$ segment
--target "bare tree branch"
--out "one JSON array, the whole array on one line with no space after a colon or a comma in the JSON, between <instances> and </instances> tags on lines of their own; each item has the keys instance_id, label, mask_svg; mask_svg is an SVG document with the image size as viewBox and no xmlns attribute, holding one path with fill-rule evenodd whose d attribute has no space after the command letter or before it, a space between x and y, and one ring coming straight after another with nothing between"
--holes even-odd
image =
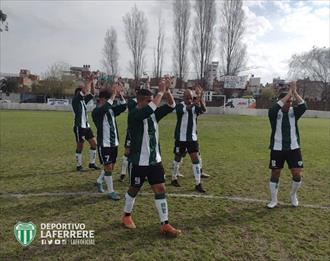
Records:
<instances>
[{"instance_id":1,"label":"bare tree branch","mask_svg":"<svg viewBox=\"0 0 330 261\"><path fill-rule=\"evenodd\" d=\"M102 52L103 56L102 63L108 75L111 75L116 76L118 72L118 59L119 55L117 45L117 35L116 30L112 26L110 30L108 28L104 41L104 46Z\"/></svg>"},{"instance_id":2,"label":"bare tree branch","mask_svg":"<svg viewBox=\"0 0 330 261\"><path fill-rule=\"evenodd\" d=\"M205 73L207 66L210 62L211 57L212 57L215 45L214 28L216 20L216 8L214 0L200 0L195 3L194 9L196 13L196 17L194 25L192 45L192 56L194 63L196 72L199 79L204 79Z\"/></svg>"},{"instance_id":3,"label":"bare tree branch","mask_svg":"<svg viewBox=\"0 0 330 261\"><path fill-rule=\"evenodd\" d=\"M184 79L189 69L189 66L187 61L188 55L188 44L190 24L190 15L191 5L189 0L176 0L173 4L174 22L174 31L175 37L174 35L173 56L173 65L176 76L181 79Z\"/></svg>"},{"instance_id":4,"label":"bare tree branch","mask_svg":"<svg viewBox=\"0 0 330 261\"><path fill-rule=\"evenodd\" d=\"M164 31L164 23L162 20L162 18L161 13L160 13L158 21L158 27L157 44L156 48L154 50L154 67L153 74L156 79L161 78L164 59L164 36L165 38Z\"/></svg>"},{"instance_id":5,"label":"bare tree branch","mask_svg":"<svg viewBox=\"0 0 330 261\"><path fill-rule=\"evenodd\" d=\"M300 78L303 79L308 77L311 80L318 81L322 82L322 87L326 87L330 80L330 48L323 48L313 47L313 49L307 52L300 54L296 54L291 57L289 64L289 70L288 74L290 78L296 79Z\"/></svg>"},{"instance_id":6,"label":"bare tree branch","mask_svg":"<svg viewBox=\"0 0 330 261\"><path fill-rule=\"evenodd\" d=\"M142 74L144 67L144 51L146 47L147 27L147 19L146 19L143 11L139 11L135 5L132 9L130 13L128 13L123 17L123 21L125 26L125 31L126 39L127 43L132 55L132 61L130 61L130 69L133 74L135 79L139 79Z\"/></svg>"},{"instance_id":7,"label":"bare tree branch","mask_svg":"<svg viewBox=\"0 0 330 261\"><path fill-rule=\"evenodd\" d=\"M236 75L240 72L246 68L247 58L246 45L242 41L245 31L245 17L244 12L242 8L243 2L242 0L227 0L222 3L220 14L220 45L221 69L221 74L226 75Z\"/></svg>"}]
</instances>

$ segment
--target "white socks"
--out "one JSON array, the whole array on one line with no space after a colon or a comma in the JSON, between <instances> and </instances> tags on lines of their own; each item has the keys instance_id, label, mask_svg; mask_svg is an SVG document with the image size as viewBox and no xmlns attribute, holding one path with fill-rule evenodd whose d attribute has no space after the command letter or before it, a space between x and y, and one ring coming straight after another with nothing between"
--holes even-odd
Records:
<instances>
[{"instance_id":1,"label":"white socks","mask_svg":"<svg viewBox=\"0 0 330 261\"><path fill-rule=\"evenodd\" d=\"M196 185L200 184L201 182L201 168L199 163L197 164L192 164L192 167L195 179Z\"/></svg>"},{"instance_id":2,"label":"white socks","mask_svg":"<svg viewBox=\"0 0 330 261\"><path fill-rule=\"evenodd\" d=\"M279 183L271 182L269 182L269 187L271 194L271 202L267 204L268 209L269 208L273 208L277 205L278 201L277 198Z\"/></svg>"},{"instance_id":3,"label":"white socks","mask_svg":"<svg viewBox=\"0 0 330 261\"><path fill-rule=\"evenodd\" d=\"M130 213L132 212L135 201L135 197L131 197L127 192L125 195L125 202L124 209L124 213Z\"/></svg>"},{"instance_id":4,"label":"white socks","mask_svg":"<svg viewBox=\"0 0 330 261\"><path fill-rule=\"evenodd\" d=\"M108 191L110 193L114 192L113 185L112 173L110 171L110 175L109 172L105 172L104 177L104 179L107 185Z\"/></svg>"},{"instance_id":5,"label":"white socks","mask_svg":"<svg viewBox=\"0 0 330 261\"><path fill-rule=\"evenodd\" d=\"M105 172L106 171L102 170L101 173L97 179L97 183L102 184L103 182L103 180Z\"/></svg>"},{"instance_id":6,"label":"white socks","mask_svg":"<svg viewBox=\"0 0 330 261\"><path fill-rule=\"evenodd\" d=\"M173 161L172 163L173 167L172 180L176 180L178 176L180 164L181 163L174 160Z\"/></svg>"},{"instance_id":7,"label":"white socks","mask_svg":"<svg viewBox=\"0 0 330 261\"><path fill-rule=\"evenodd\" d=\"M90 148L89 154L90 158L89 163L91 164L95 164L96 156L96 148L95 150L91 149Z\"/></svg>"},{"instance_id":8,"label":"white socks","mask_svg":"<svg viewBox=\"0 0 330 261\"><path fill-rule=\"evenodd\" d=\"M292 206L297 207L299 204L297 196L297 192L298 190L301 186L302 182L300 181L301 182L292 181L292 186L291 190L290 195Z\"/></svg>"},{"instance_id":9,"label":"white socks","mask_svg":"<svg viewBox=\"0 0 330 261\"><path fill-rule=\"evenodd\" d=\"M128 166L128 160L127 156L123 156L122 164L121 169L121 175L126 175Z\"/></svg>"},{"instance_id":10,"label":"white socks","mask_svg":"<svg viewBox=\"0 0 330 261\"><path fill-rule=\"evenodd\" d=\"M168 207L166 198L162 198L164 199L155 199L155 204L159 214L160 220L161 223L167 221L168 221Z\"/></svg>"},{"instance_id":11,"label":"white socks","mask_svg":"<svg viewBox=\"0 0 330 261\"><path fill-rule=\"evenodd\" d=\"M77 167L82 166L82 153L76 153L76 161Z\"/></svg>"}]
</instances>

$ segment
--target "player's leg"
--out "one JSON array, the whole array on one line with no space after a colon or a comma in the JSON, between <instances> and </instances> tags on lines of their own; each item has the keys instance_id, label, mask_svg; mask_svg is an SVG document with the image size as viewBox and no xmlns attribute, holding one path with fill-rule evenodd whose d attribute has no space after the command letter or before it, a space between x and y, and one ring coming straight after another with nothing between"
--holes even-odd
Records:
<instances>
[{"instance_id":1,"label":"player's leg","mask_svg":"<svg viewBox=\"0 0 330 261\"><path fill-rule=\"evenodd\" d=\"M124 226L131 229L136 228L136 226L132 218L131 213L132 213L136 197L139 191L142 186L145 179L145 171L146 167L144 167L138 166L133 164L130 171L131 171L130 176L130 186L128 190L125 195L125 197L124 214L122 218L122 222Z\"/></svg>"},{"instance_id":2,"label":"player's leg","mask_svg":"<svg viewBox=\"0 0 330 261\"><path fill-rule=\"evenodd\" d=\"M107 186L108 191L108 195L109 199L115 200L119 200L120 198L120 197L117 192L114 191L113 184L113 179L112 175L114 167L114 163L112 163L104 165L104 179Z\"/></svg>"},{"instance_id":3,"label":"player's leg","mask_svg":"<svg viewBox=\"0 0 330 261\"><path fill-rule=\"evenodd\" d=\"M114 191L113 184L113 179L112 175L116 161L117 156L118 152L118 147L102 147L101 150L102 150L103 160L102 160L104 167L104 179L107 186L108 192L107 190L108 196L109 198L113 200L119 200L120 196Z\"/></svg>"},{"instance_id":4,"label":"player's leg","mask_svg":"<svg viewBox=\"0 0 330 261\"><path fill-rule=\"evenodd\" d=\"M161 233L166 235L173 236L177 236L181 234L181 230L176 229L169 224L168 217L168 206L166 197L165 182L165 174L164 169L161 163L149 167L151 168L148 174L148 181L154 193L155 197L155 204L159 215L161 226Z\"/></svg>"},{"instance_id":5,"label":"player's leg","mask_svg":"<svg viewBox=\"0 0 330 261\"><path fill-rule=\"evenodd\" d=\"M130 149L129 147L125 147L125 150L122 162L121 169L120 177L119 181L122 182L123 182L127 172L129 164L128 157L128 156L130 153Z\"/></svg>"},{"instance_id":6,"label":"player's leg","mask_svg":"<svg viewBox=\"0 0 330 261\"><path fill-rule=\"evenodd\" d=\"M102 169L100 174L98 178L97 179L96 184L98 191L98 192L103 193L104 193L103 185L104 177L105 172L104 169ZM100 163L104 166L102 151L102 149L99 145L97 148L97 149L99 157L99 159Z\"/></svg>"},{"instance_id":7,"label":"player's leg","mask_svg":"<svg viewBox=\"0 0 330 261\"><path fill-rule=\"evenodd\" d=\"M74 135L75 133L76 147L75 155L76 161L76 170L81 172L85 171L84 170L82 166L82 153L84 140L83 137L82 129L78 127L74 127L73 129Z\"/></svg>"},{"instance_id":8,"label":"player's leg","mask_svg":"<svg viewBox=\"0 0 330 261\"><path fill-rule=\"evenodd\" d=\"M201 178L208 178L211 176L203 171L203 166L202 159L200 151L199 152L198 154L201 168Z\"/></svg>"},{"instance_id":9,"label":"player's leg","mask_svg":"<svg viewBox=\"0 0 330 261\"><path fill-rule=\"evenodd\" d=\"M192 141L187 143L187 150L190 156L192 164L192 168L195 180L196 186L195 185L195 190L200 193L205 193L206 191L202 188L201 179L201 167L199 159L199 146L197 141Z\"/></svg>"},{"instance_id":10,"label":"player's leg","mask_svg":"<svg viewBox=\"0 0 330 261\"><path fill-rule=\"evenodd\" d=\"M271 195L271 200L267 205L267 207L271 209L277 206L278 200L278 196L277 198L279 187L279 180L282 168L283 168L284 164L284 152L280 151L275 151L271 150L270 156L269 169L271 169L271 175L269 183L269 187Z\"/></svg>"},{"instance_id":11,"label":"player's leg","mask_svg":"<svg viewBox=\"0 0 330 261\"><path fill-rule=\"evenodd\" d=\"M97 143L92 131L89 127L87 130L86 128L86 136L85 136L90 145L89 158L89 168L97 170L101 169L100 168L96 166L95 162L96 160L96 153Z\"/></svg>"},{"instance_id":12,"label":"player's leg","mask_svg":"<svg viewBox=\"0 0 330 261\"><path fill-rule=\"evenodd\" d=\"M77 142L76 147L76 170L81 172L85 171L84 170L82 166L82 155L83 145L84 141L82 140L81 142Z\"/></svg>"},{"instance_id":13,"label":"player's leg","mask_svg":"<svg viewBox=\"0 0 330 261\"><path fill-rule=\"evenodd\" d=\"M303 166L303 162L301 153L300 149L296 149L298 150L293 150L289 152L288 160L288 164L292 175L292 184L290 193L290 197L292 206L297 207L299 204L297 193L302 184L301 177L302 170Z\"/></svg>"},{"instance_id":14,"label":"player's leg","mask_svg":"<svg viewBox=\"0 0 330 261\"><path fill-rule=\"evenodd\" d=\"M175 186L176 187L180 187L180 184L178 183L179 169L182 158L184 157L186 153L186 149L185 142L183 142L175 141L174 150L174 159L172 163L173 165L172 176L171 181L171 185Z\"/></svg>"}]
</instances>

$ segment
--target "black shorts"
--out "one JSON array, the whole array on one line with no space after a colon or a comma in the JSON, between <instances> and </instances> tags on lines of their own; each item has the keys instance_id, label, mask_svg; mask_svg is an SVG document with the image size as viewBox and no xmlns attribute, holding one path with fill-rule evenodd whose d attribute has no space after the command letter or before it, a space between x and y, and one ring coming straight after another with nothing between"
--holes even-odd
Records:
<instances>
[{"instance_id":1,"label":"black shorts","mask_svg":"<svg viewBox=\"0 0 330 261\"><path fill-rule=\"evenodd\" d=\"M124 147L126 148L130 148L131 144L131 138L129 133L127 129L125 140Z\"/></svg>"},{"instance_id":2,"label":"black shorts","mask_svg":"<svg viewBox=\"0 0 330 261\"><path fill-rule=\"evenodd\" d=\"M288 165L289 169L294 168L303 168L303 162L301 153L300 149L294 149L296 150L280 151L271 150L270 157L269 168L272 169L282 169L284 166L284 162L286 161Z\"/></svg>"},{"instance_id":3,"label":"black shorts","mask_svg":"<svg viewBox=\"0 0 330 261\"><path fill-rule=\"evenodd\" d=\"M85 128L77 127L73 127L74 135L75 133L76 142L84 142L84 139L89 140L93 138L94 138L93 132L92 132L91 128Z\"/></svg>"},{"instance_id":4,"label":"black shorts","mask_svg":"<svg viewBox=\"0 0 330 261\"><path fill-rule=\"evenodd\" d=\"M181 156L185 156L187 152L190 154L192 153L199 152L199 146L198 141L175 141L174 152L174 154Z\"/></svg>"},{"instance_id":5,"label":"black shorts","mask_svg":"<svg viewBox=\"0 0 330 261\"><path fill-rule=\"evenodd\" d=\"M98 152L100 163L103 165L115 164L116 163L116 159L118 154L118 147L106 147L98 146Z\"/></svg>"},{"instance_id":6,"label":"black shorts","mask_svg":"<svg viewBox=\"0 0 330 261\"><path fill-rule=\"evenodd\" d=\"M159 164L148 166L140 166L133 164L132 164L130 176L130 185L134 187L140 187L142 186L144 182L146 177L147 177L149 184L152 185L158 184L165 183L165 172L162 163L157 163Z\"/></svg>"}]
</instances>

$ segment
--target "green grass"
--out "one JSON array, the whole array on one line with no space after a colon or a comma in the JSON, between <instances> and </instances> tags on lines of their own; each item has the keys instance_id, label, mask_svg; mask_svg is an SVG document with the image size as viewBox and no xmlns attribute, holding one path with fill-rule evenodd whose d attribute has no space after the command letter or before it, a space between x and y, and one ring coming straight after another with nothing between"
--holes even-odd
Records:
<instances>
[{"instance_id":1,"label":"green grass","mask_svg":"<svg viewBox=\"0 0 330 261\"><path fill-rule=\"evenodd\" d=\"M282 207L269 211L261 204L234 202L226 200L193 198L168 198L170 218L171 223L183 230L183 236L176 239L168 239L159 235L159 221L152 196L141 196L137 198L133 215L138 228L133 231L124 229L120 223L124 201L110 201L104 197L84 196L0 198L0 260L88 260L92 259L101 260L328 260L330 256L329 245L329 210L319 209ZM95 191L94 183L99 173L92 171L82 174L76 173L74 159L75 143L72 128L73 114L64 112L0 111L1 141L0 193L26 193ZM268 185L269 173L268 166L269 154L268 145L270 130L267 118L263 117L203 115L199 120L199 138L205 172L213 176L209 179L203 179L204 186L208 194L220 196L239 196L265 200L269 198ZM330 206L329 193L329 121L324 119L303 119L299 123L305 169L304 170L303 185L299 193L300 203ZM39 234L30 246L24 248L14 239L13 228L17 221L31 221L38 225L42 223L85 223L87 228L95 230L95 246L41 246ZM163 163L169 180L173 149L174 114L161 121L160 130ZM181 188L167 187L167 192L183 194L194 194L194 181L189 160L185 158L181 171L186 177L180 179ZM280 201L289 202L289 193L291 182L289 171L285 169L282 174L279 196ZM115 174L115 188L123 197L128 185L117 182L123 148L121 144ZM121 142L123 142L127 115L118 117ZM86 143L84 154L84 165L88 164L88 147ZM143 192L151 192L149 187L146 183L143 188Z\"/></svg>"}]
</instances>

